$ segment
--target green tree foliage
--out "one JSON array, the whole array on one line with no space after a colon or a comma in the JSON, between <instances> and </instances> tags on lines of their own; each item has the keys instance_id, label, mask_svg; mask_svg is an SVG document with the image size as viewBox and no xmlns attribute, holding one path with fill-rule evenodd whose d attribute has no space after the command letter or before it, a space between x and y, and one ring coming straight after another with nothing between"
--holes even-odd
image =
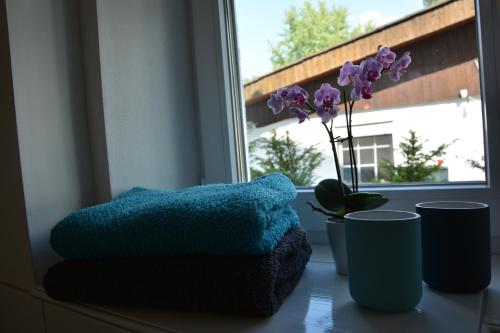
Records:
<instances>
[{"instance_id":1,"label":"green tree foliage","mask_svg":"<svg viewBox=\"0 0 500 333\"><path fill-rule=\"evenodd\" d=\"M425 7L429 7L434 5L448 1L449 0L423 0L423 4Z\"/></svg>"},{"instance_id":2,"label":"green tree foliage","mask_svg":"<svg viewBox=\"0 0 500 333\"><path fill-rule=\"evenodd\" d=\"M280 172L289 177L296 186L305 186L312 185L316 179L314 172L319 166L323 160L321 152L313 146L302 148L295 141L290 138L288 131L284 137L278 137L275 130L270 138L262 138L252 141L249 146L249 150L252 164L251 171L251 177L255 178L268 173L276 172ZM263 157L256 154L263 153Z\"/></svg>"},{"instance_id":3,"label":"green tree foliage","mask_svg":"<svg viewBox=\"0 0 500 333\"><path fill-rule=\"evenodd\" d=\"M359 35L370 31L374 29L375 25L372 20L364 25L358 25L354 27L350 27L347 21L348 13L347 8L340 6L334 6L329 7L324 0L319 0L316 7L310 1L306 0L301 8L293 6L286 11L283 21L285 28L281 35L281 40L271 45L271 61L274 69L278 68L305 57L351 39Z\"/></svg>"},{"instance_id":4,"label":"green tree foliage","mask_svg":"<svg viewBox=\"0 0 500 333\"><path fill-rule=\"evenodd\" d=\"M399 146L405 161L402 165L396 165L390 161L384 160L379 164L386 181L393 182L418 182L433 181L434 179L433 174L442 168L437 159L445 155L449 144L441 144L436 149L432 150L428 153L423 153L423 142L417 135L415 131L409 131L410 137L401 142Z\"/></svg>"},{"instance_id":5,"label":"green tree foliage","mask_svg":"<svg viewBox=\"0 0 500 333\"><path fill-rule=\"evenodd\" d=\"M484 156L482 156L481 159L481 161L473 160L474 159L469 159L467 160L467 164L472 168L478 169L484 172L485 172L485 165Z\"/></svg>"}]
</instances>

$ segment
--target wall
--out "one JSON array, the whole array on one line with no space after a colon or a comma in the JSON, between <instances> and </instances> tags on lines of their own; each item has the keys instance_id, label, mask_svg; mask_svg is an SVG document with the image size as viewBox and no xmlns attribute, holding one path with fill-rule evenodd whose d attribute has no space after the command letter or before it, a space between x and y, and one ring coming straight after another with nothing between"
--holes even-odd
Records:
<instances>
[{"instance_id":1,"label":"wall","mask_svg":"<svg viewBox=\"0 0 500 333\"><path fill-rule=\"evenodd\" d=\"M193 85L192 60L188 24L188 10L186 2L171 0L136 1L130 0L97 1L97 13L103 105L111 189L113 196L133 186L180 188L200 183L198 140L194 110L195 96Z\"/></svg>"},{"instance_id":2,"label":"wall","mask_svg":"<svg viewBox=\"0 0 500 333\"><path fill-rule=\"evenodd\" d=\"M0 81L0 162L0 201L4 208L0 209L0 282L7 283L26 290L30 289L34 284L26 217L20 165L20 158L12 82L10 57L5 2L0 0L0 71L3 75Z\"/></svg>"},{"instance_id":3,"label":"wall","mask_svg":"<svg viewBox=\"0 0 500 333\"><path fill-rule=\"evenodd\" d=\"M78 1L79 9L81 36L81 44L83 63L83 71L84 75L86 111L89 133L89 141L91 153L91 158L95 187L95 194L98 202L108 201L111 197L111 186L109 178L109 171L108 154L106 138L106 131L104 119L101 75L100 68L99 47L96 2L91 0L85 1Z\"/></svg>"},{"instance_id":4,"label":"wall","mask_svg":"<svg viewBox=\"0 0 500 333\"><path fill-rule=\"evenodd\" d=\"M48 243L50 228L59 220L70 212L93 202L93 186L86 123L82 76L82 67L80 55L78 12L76 0L46 0L40 1L18 0L6 1L12 64L12 72L20 156L26 209L36 280L40 281L46 267L57 260Z\"/></svg>"}]
</instances>

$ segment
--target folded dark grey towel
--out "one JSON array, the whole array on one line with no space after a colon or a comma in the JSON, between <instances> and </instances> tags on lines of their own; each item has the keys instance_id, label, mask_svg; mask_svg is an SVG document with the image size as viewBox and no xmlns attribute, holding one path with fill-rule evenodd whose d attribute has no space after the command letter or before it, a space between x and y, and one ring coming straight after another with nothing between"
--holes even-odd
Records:
<instances>
[{"instance_id":1,"label":"folded dark grey towel","mask_svg":"<svg viewBox=\"0 0 500 333\"><path fill-rule=\"evenodd\" d=\"M59 262L48 270L44 280L44 286L48 295L56 300L100 304L163 308L258 315L271 315L276 312L284 300L296 286L311 255L311 249L304 230L300 228L294 228L287 233L270 254L255 256L186 256L96 259L72 259Z\"/></svg>"}]
</instances>

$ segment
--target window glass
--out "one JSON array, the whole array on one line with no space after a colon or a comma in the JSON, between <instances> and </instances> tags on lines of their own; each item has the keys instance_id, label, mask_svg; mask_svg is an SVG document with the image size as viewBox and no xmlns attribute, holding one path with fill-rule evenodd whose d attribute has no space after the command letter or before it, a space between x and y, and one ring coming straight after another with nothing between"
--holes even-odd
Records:
<instances>
[{"instance_id":1,"label":"window glass","mask_svg":"<svg viewBox=\"0 0 500 333\"><path fill-rule=\"evenodd\" d=\"M344 164L346 165L350 163L351 159L350 160L350 155L347 147L345 148L343 148L343 157L342 162L343 166Z\"/></svg>"},{"instance_id":2,"label":"window glass","mask_svg":"<svg viewBox=\"0 0 500 333\"><path fill-rule=\"evenodd\" d=\"M336 177L331 147L320 119L315 115L301 123L286 110L275 116L266 104L269 96L279 88L298 84L308 91L311 104L315 92L324 81L338 88L337 79L341 67L345 61L350 60L357 64L362 60L375 54L379 44L389 46L399 56L409 50L413 61L399 82L393 82L385 76L375 83L373 98L356 102L352 116L355 154L357 159L361 185L421 183L485 182L482 105L481 101L474 0L453 1L427 0L404 1L398 0L353 1L345 0L324 0L314 1L292 0L271 1L261 0L235 0L241 74L243 81L247 128L247 140L251 149L249 159L252 177L268 172L280 170L290 175L299 161L307 174L307 183L295 183L300 186L311 186L323 179ZM350 184L350 158L346 142L337 142L344 183ZM340 140L347 135L345 116L342 109L333 122L334 133ZM403 170L419 168L419 179L405 179ZM280 152L279 163L268 169L265 162L274 158Z\"/></svg>"},{"instance_id":3,"label":"window glass","mask_svg":"<svg viewBox=\"0 0 500 333\"><path fill-rule=\"evenodd\" d=\"M360 175L360 184L384 182L386 181L387 175L380 166L381 162L387 161L392 163L394 159L393 154L392 139L390 135L380 135L374 136L360 137L353 141L354 149L358 164L358 172ZM343 170L343 179L345 183L349 185L352 183L350 173L350 157L347 142L343 142L339 147L343 152L342 157L340 160ZM376 158L377 163L374 162Z\"/></svg>"},{"instance_id":4,"label":"window glass","mask_svg":"<svg viewBox=\"0 0 500 333\"><path fill-rule=\"evenodd\" d=\"M358 137L357 139L356 146L369 147L373 146L375 142L375 138L373 136L369 136L367 137Z\"/></svg>"},{"instance_id":5,"label":"window glass","mask_svg":"<svg viewBox=\"0 0 500 333\"><path fill-rule=\"evenodd\" d=\"M362 167L364 166L360 167L361 171L360 183L369 183L375 181L375 172L374 167Z\"/></svg>"},{"instance_id":6,"label":"window glass","mask_svg":"<svg viewBox=\"0 0 500 333\"><path fill-rule=\"evenodd\" d=\"M382 162L385 158L385 160L393 161L393 153L392 146L391 144L390 148L385 148L377 147L377 161L378 163Z\"/></svg>"},{"instance_id":7,"label":"window glass","mask_svg":"<svg viewBox=\"0 0 500 333\"><path fill-rule=\"evenodd\" d=\"M378 146L387 145L392 146L392 135L379 135L375 137L375 141Z\"/></svg>"},{"instance_id":8,"label":"window glass","mask_svg":"<svg viewBox=\"0 0 500 333\"><path fill-rule=\"evenodd\" d=\"M355 149L359 149L359 156L360 154L359 162L361 165L366 164L374 164L374 162L375 146L371 145L372 146L362 147L355 147Z\"/></svg>"}]
</instances>

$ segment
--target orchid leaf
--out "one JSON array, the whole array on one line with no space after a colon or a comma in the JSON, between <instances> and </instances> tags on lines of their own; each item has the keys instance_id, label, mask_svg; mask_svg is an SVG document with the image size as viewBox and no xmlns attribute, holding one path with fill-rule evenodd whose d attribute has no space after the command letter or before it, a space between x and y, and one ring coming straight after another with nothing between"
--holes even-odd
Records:
<instances>
[{"instance_id":1,"label":"orchid leaf","mask_svg":"<svg viewBox=\"0 0 500 333\"><path fill-rule=\"evenodd\" d=\"M390 200L379 193L367 192L359 192L357 193L352 193L346 196L345 201L346 210L350 212L365 210L369 210L377 208L387 203Z\"/></svg>"},{"instance_id":2,"label":"orchid leaf","mask_svg":"<svg viewBox=\"0 0 500 333\"><path fill-rule=\"evenodd\" d=\"M317 185L316 185L314 193L317 200L324 208L334 212L344 208L344 202L342 194L340 190L339 184L338 180L334 179L324 179ZM351 189L347 185L343 184L344 192L347 195L352 193Z\"/></svg>"},{"instance_id":3,"label":"orchid leaf","mask_svg":"<svg viewBox=\"0 0 500 333\"><path fill-rule=\"evenodd\" d=\"M345 209L339 209L341 210L337 210L335 213L336 216L339 217L343 217L347 213Z\"/></svg>"}]
</instances>

